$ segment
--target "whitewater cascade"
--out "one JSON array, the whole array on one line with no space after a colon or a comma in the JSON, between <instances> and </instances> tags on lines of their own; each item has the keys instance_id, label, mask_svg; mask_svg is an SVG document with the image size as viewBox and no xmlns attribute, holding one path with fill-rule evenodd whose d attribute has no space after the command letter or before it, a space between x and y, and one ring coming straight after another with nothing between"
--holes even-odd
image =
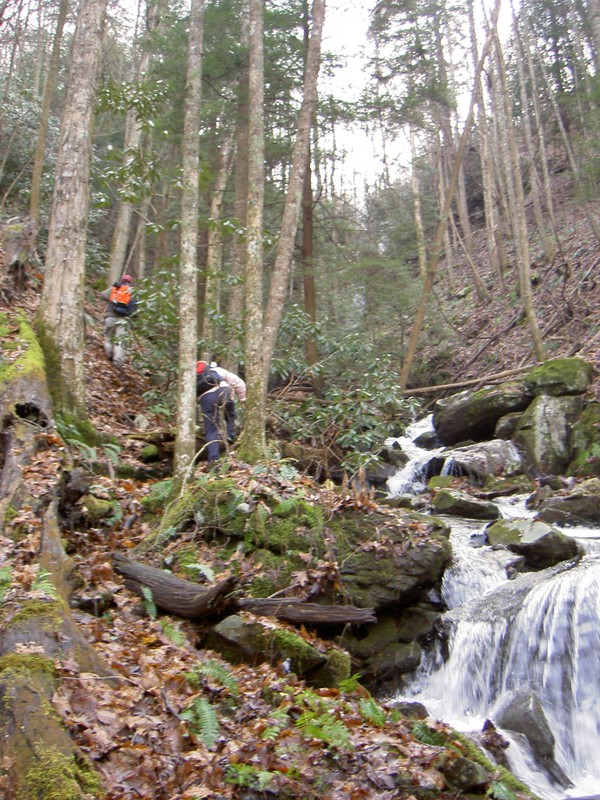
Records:
<instances>
[{"instance_id":1,"label":"whitewater cascade","mask_svg":"<svg viewBox=\"0 0 600 800\"><path fill-rule=\"evenodd\" d=\"M544 800L600 796L600 588L600 528L564 528L563 532L578 539L587 554L577 563L567 562L543 571L508 578L502 552L473 544L486 525L480 521L449 518L454 557L452 566L445 573L441 594L448 610L444 616L445 642L438 642L426 656L400 699L422 702L429 714L464 732L480 732L486 719L491 720L511 744L506 752L511 770ZM539 701L555 741L554 761L573 786L564 787L539 766L522 738L505 731L495 720L509 699L518 692ZM424 464L440 451L424 451L410 443L410 462L388 482L390 496L422 489ZM522 496L498 503L503 517L531 517ZM430 417L408 430L401 444L425 431Z\"/></svg>"}]
</instances>

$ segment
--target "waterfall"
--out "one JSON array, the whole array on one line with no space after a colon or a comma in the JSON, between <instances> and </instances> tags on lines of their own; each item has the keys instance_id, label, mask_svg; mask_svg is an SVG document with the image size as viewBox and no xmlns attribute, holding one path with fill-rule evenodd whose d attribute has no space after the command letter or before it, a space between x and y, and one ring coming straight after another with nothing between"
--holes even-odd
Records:
<instances>
[{"instance_id":1,"label":"waterfall","mask_svg":"<svg viewBox=\"0 0 600 800\"><path fill-rule=\"evenodd\" d=\"M388 491L392 498L404 493L417 494L426 489L426 466L436 454L443 451L443 447L432 450L424 449L415 444L415 440L422 434L432 430L432 415L429 416L408 426L404 436L388 439L385 444L397 443L408 457L408 461L406 465L388 480Z\"/></svg>"},{"instance_id":2,"label":"waterfall","mask_svg":"<svg viewBox=\"0 0 600 800\"><path fill-rule=\"evenodd\" d=\"M399 698L423 703L431 716L444 721L465 732L480 732L485 719L490 719L510 743L506 756L513 772L544 800L557 800L595 795L600 791L600 581L600 545L598 529L564 529L565 533L576 537L587 553L578 563L565 562L547 570L525 573L509 581L501 552L486 546L473 547L473 537L485 527L480 521L449 519L454 558L443 579L442 596L448 610L444 616L444 639L429 652ZM496 721L509 699L518 692L538 700L554 740L555 772L542 770L521 737L506 732ZM530 517L522 498L499 502L503 517ZM555 774L564 774L573 785L565 789ZM400 483L400 476L389 481L391 495ZM412 468L410 461L402 470L404 481Z\"/></svg>"}]
</instances>

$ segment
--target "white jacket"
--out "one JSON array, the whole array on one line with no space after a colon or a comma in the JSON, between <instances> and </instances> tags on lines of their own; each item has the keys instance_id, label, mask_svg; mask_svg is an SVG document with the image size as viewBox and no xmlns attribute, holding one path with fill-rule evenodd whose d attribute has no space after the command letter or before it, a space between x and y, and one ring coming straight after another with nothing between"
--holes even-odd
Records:
<instances>
[{"instance_id":1,"label":"white jacket","mask_svg":"<svg viewBox=\"0 0 600 800\"><path fill-rule=\"evenodd\" d=\"M214 370L222 379L221 386L230 386L235 392L239 401L244 404L246 397L246 383L236 374L216 365L213 361L210 365L210 369Z\"/></svg>"}]
</instances>

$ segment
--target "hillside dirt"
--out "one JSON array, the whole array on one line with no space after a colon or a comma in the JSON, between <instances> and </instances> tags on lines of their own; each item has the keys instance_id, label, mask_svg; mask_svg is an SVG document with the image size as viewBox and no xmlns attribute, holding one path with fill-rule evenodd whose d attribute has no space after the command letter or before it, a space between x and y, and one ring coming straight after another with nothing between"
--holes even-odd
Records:
<instances>
[{"instance_id":1,"label":"hillside dirt","mask_svg":"<svg viewBox=\"0 0 600 800\"><path fill-rule=\"evenodd\" d=\"M150 532L141 503L154 480L119 479L109 465L101 473L88 453L89 476L99 492L119 500L120 518L85 528L76 526L63 530L65 545L77 568L80 581L74 615L90 642L120 678L109 684L77 671L72 663L57 664L62 680L53 704L82 752L92 759L105 780L108 800L143 798L159 800L294 797L348 800L357 798L413 800L426 785L435 791L437 749L415 739L411 722L388 716L386 722L369 723L359 708L369 697L363 692L342 697L337 690L321 691L322 713L338 714L351 732L351 748L343 752L316 738L309 748L295 726L286 729L285 747L275 748L266 732L284 724L273 713L272 696L303 697L303 683L280 668L265 665L231 667L239 695L236 700L222 682L199 676L195 686L183 677L215 657L208 651L196 649L198 626L172 618L152 616L111 567L111 552L131 553ZM534 363L527 328L519 317L514 276L507 271L503 290L483 257L482 244L476 236L475 265L491 295L480 300L472 288L471 267L464 261L453 265L454 290L449 297L439 284L434 300L449 332L444 347L423 344L418 358L430 361L429 376L447 384L485 376ZM533 263L534 300L550 357L581 355L597 366L589 395L600 401L600 288L598 244L581 209L565 207L559 224L566 237L552 263ZM105 357L102 345L103 302L87 305L86 370L88 413L97 430L120 438L120 461L142 468L138 458L143 442L131 436L143 416L152 430L165 424L150 412L145 395L160 384L156 377L116 368ZM17 546L3 539L4 553L23 591L33 586L32 559L39 531L31 509L25 509L18 520L29 536ZM203 746L188 711L198 697L209 698L219 710L220 735L212 747ZM27 478L38 485L37 497L52 491L56 473L43 458ZM31 279L19 303L34 320L40 292L40 278ZM400 765L411 785L399 792L395 770ZM232 469L243 485L250 475L232 459ZM438 785L436 798L462 798L461 792L447 793ZM161 566L161 553L148 553L148 560ZM289 714L301 714L305 700L299 701ZM285 791L276 792L281 774L286 776ZM199 558L210 565L210 547ZM439 722L439 733L445 737L447 729ZM328 502L324 489L319 501ZM322 491L312 483L309 491Z\"/></svg>"}]
</instances>

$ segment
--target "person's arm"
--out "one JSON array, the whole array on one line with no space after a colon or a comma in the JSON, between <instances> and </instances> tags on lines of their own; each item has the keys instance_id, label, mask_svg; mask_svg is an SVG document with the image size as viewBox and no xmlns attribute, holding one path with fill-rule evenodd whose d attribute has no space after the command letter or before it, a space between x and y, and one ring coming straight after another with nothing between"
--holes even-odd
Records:
<instances>
[{"instance_id":1,"label":"person's arm","mask_svg":"<svg viewBox=\"0 0 600 800\"><path fill-rule=\"evenodd\" d=\"M246 397L246 383L237 375L221 367L216 368L216 370L221 377L232 387L241 403L245 403Z\"/></svg>"}]
</instances>

